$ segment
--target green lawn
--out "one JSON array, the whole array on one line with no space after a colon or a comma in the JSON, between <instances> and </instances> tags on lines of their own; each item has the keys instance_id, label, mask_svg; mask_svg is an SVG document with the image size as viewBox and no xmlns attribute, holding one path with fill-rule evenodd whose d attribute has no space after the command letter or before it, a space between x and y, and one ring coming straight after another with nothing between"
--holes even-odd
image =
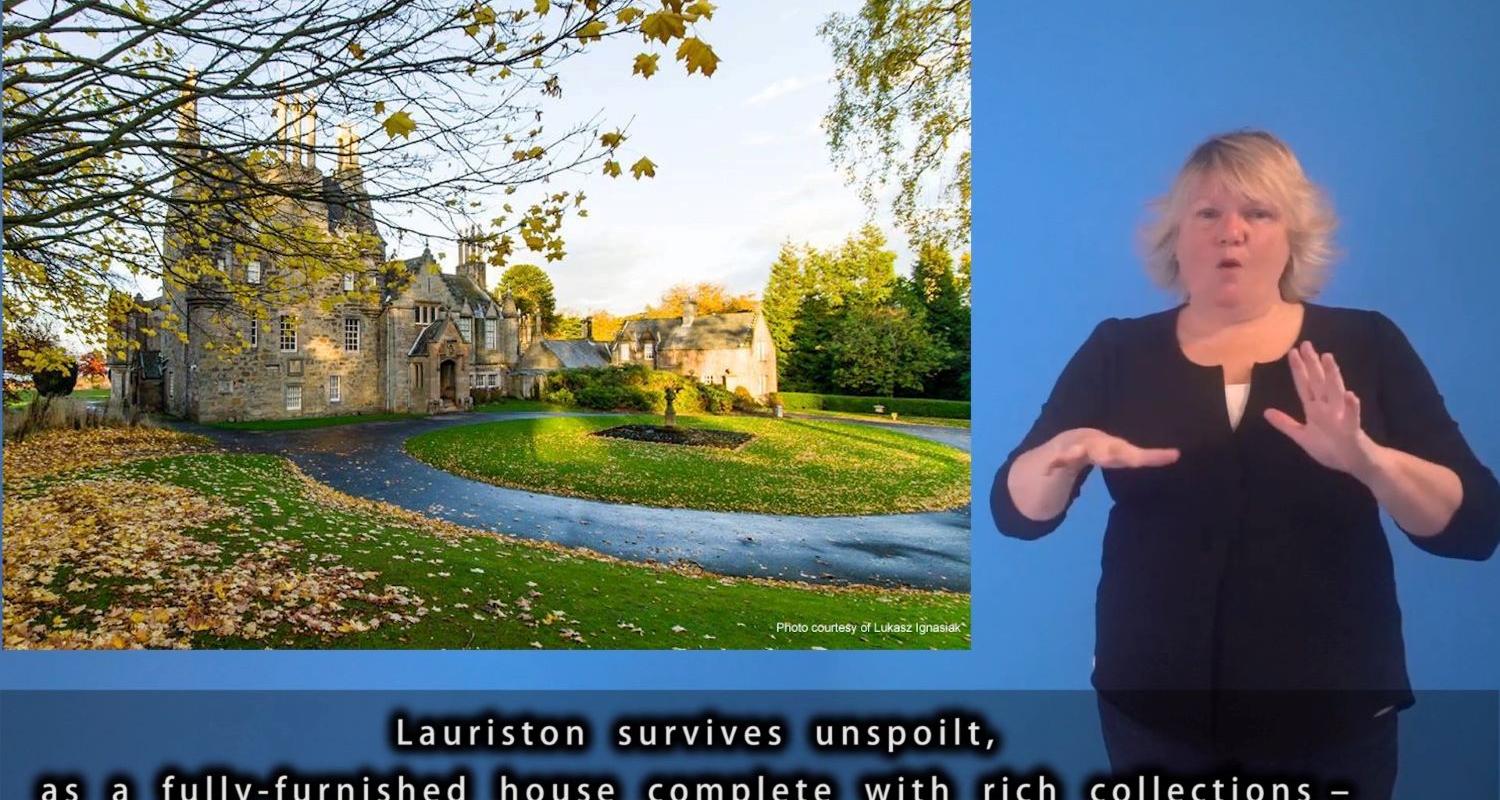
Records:
<instances>
[{"instance_id":1,"label":"green lawn","mask_svg":"<svg viewBox=\"0 0 1500 800\"><path fill-rule=\"evenodd\" d=\"M377 413L373 414L297 418L287 419L208 423L212 427L230 430L257 431L274 431L297 430L373 422L419 418L425 415L400 413Z\"/></svg>"},{"instance_id":2,"label":"green lawn","mask_svg":"<svg viewBox=\"0 0 1500 800\"><path fill-rule=\"evenodd\" d=\"M107 388L101 389L78 389L66 396L81 401L105 401L109 399L111 390ZM31 389L19 391L20 399L16 402L7 404L7 408L16 409L23 408L31 403L36 398L35 390Z\"/></svg>"},{"instance_id":3,"label":"green lawn","mask_svg":"<svg viewBox=\"0 0 1500 800\"><path fill-rule=\"evenodd\" d=\"M439 468L500 485L551 493L646 505L818 516L891 513L954 508L969 502L969 456L959 450L893 431L818 420L778 420L755 417L679 417L679 424L750 432L757 438L735 451L636 442L593 436L594 431L626 423L660 423L659 416L608 416L528 419L454 427L419 435L406 441L408 453Z\"/></svg>"},{"instance_id":4,"label":"green lawn","mask_svg":"<svg viewBox=\"0 0 1500 800\"><path fill-rule=\"evenodd\" d=\"M577 411L578 409L567 406L558 405L536 400L506 398L501 400L475 405L473 410L477 412L518 412L541 411Z\"/></svg>"},{"instance_id":5,"label":"green lawn","mask_svg":"<svg viewBox=\"0 0 1500 800\"><path fill-rule=\"evenodd\" d=\"M550 545L481 533L338 493L302 477L286 461L267 455L202 454L129 462L15 482L5 488L5 647L382 648L788 648L968 648L968 594L825 587L708 575L696 570L638 565ZM849 623L856 633L778 632L777 623ZM956 632L890 632L898 626L955 625Z\"/></svg>"}]
</instances>

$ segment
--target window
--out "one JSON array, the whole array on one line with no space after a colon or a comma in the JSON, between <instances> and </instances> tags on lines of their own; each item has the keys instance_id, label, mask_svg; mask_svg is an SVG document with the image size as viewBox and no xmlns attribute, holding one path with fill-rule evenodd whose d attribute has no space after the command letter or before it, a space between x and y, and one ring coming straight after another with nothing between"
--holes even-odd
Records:
<instances>
[{"instance_id":1,"label":"window","mask_svg":"<svg viewBox=\"0 0 1500 800\"><path fill-rule=\"evenodd\" d=\"M259 345L259 319L253 319L250 321L249 336L249 347L252 349L257 349Z\"/></svg>"},{"instance_id":2,"label":"window","mask_svg":"<svg viewBox=\"0 0 1500 800\"><path fill-rule=\"evenodd\" d=\"M289 411L300 412L302 409L302 387L299 385L287 385L284 392L285 402L285 410Z\"/></svg>"},{"instance_id":3,"label":"window","mask_svg":"<svg viewBox=\"0 0 1500 800\"><path fill-rule=\"evenodd\" d=\"M247 263L246 272L246 282L252 284L259 284L262 278L261 269L261 262L258 260L252 260Z\"/></svg>"},{"instance_id":4,"label":"window","mask_svg":"<svg viewBox=\"0 0 1500 800\"><path fill-rule=\"evenodd\" d=\"M295 352L297 348L297 333L294 318L283 314L279 319L279 329L280 351L285 352Z\"/></svg>"},{"instance_id":5,"label":"window","mask_svg":"<svg viewBox=\"0 0 1500 800\"><path fill-rule=\"evenodd\" d=\"M484 349L493 350L497 349L497 323L487 323L484 327Z\"/></svg>"},{"instance_id":6,"label":"window","mask_svg":"<svg viewBox=\"0 0 1500 800\"><path fill-rule=\"evenodd\" d=\"M461 318L459 327L462 338L466 341L473 341L473 318Z\"/></svg>"},{"instance_id":7,"label":"window","mask_svg":"<svg viewBox=\"0 0 1500 800\"><path fill-rule=\"evenodd\" d=\"M339 375L329 375L328 382L329 402L334 403L341 402L341 388Z\"/></svg>"},{"instance_id":8,"label":"window","mask_svg":"<svg viewBox=\"0 0 1500 800\"><path fill-rule=\"evenodd\" d=\"M358 318L344 318L344 332L343 349L347 352L359 352L360 346L362 321Z\"/></svg>"},{"instance_id":9,"label":"window","mask_svg":"<svg viewBox=\"0 0 1500 800\"><path fill-rule=\"evenodd\" d=\"M353 273L344 273L342 277L342 290L345 292L350 292L354 291L355 285L355 278Z\"/></svg>"},{"instance_id":10,"label":"window","mask_svg":"<svg viewBox=\"0 0 1500 800\"><path fill-rule=\"evenodd\" d=\"M413 376L413 383L416 388L420 388L424 385L423 366L420 362L413 365L414 369Z\"/></svg>"},{"instance_id":11,"label":"window","mask_svg":"<svg viewBox=\"0 0 1500 800\"><path fill-rule=\"evenodd\" d=\"M630 361L632 358L632 350L630 342L622 342L620 350L621 354L621 359L624 361Z\"/></svg>"},{"instance_id":12,"label":"window","mask_svg":"<svg viewBox=\"0 0 1500 800\"><path fill-rule=\"evenodd\" d=\"M419 324L428 324L435 322L437 314L437 306L433 305L422 304L415 307L415 321Z\"/></svg>"},{"instance_id":13,"label":"window","mask_svg":"<svg viewBox=\"0 0 1500 800\"><path fill-rule=\"evenodd\" d=\"M644 360L652 360L654 356L654 344L651 342L645 342L642 347L642 355Z\"/></svg>"}]
</instances>

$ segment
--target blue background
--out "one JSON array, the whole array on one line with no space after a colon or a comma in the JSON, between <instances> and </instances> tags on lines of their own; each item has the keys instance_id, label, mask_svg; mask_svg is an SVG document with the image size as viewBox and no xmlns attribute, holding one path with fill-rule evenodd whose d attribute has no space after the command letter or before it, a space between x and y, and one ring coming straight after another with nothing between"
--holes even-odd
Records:
<instances>
[{"instance_id":1,"label":"blue background","mask_svg":"<svg viewBox=\"0 0 1500 800\"><path fill-rule=\"evenodd\" d=\"M973 651L953 653L728 652L247 652L43 653L0 652L0 688L1079 688L1087 686L1100 535L1107 498L1095 478L1061 531L1033 544L1000 539L983 505L995 468L1028 426L1059 369L1099 318L1150 313L1174 302L1145 279L1132 245L1148 199L1162 192L1191 147L1210 133L1243 126L1268 127L1295 147L1312 177L1328 188L1344 221L1338 240L1345 253L1322 302L1380 309L1402 326L1425 359L1474 449L1491 466L1500 465L1500 419L1491 411L1500 381L1500 324L1492 299L1500 295L1500 146L1500 94L1500 2L1364 2L1082 4L976 3L975 16L975 477ZM1440 560L1394 538L1412 677L1419 688L1500 688L1500 575L1496 565Z\"/></svg>"}]
</instances>

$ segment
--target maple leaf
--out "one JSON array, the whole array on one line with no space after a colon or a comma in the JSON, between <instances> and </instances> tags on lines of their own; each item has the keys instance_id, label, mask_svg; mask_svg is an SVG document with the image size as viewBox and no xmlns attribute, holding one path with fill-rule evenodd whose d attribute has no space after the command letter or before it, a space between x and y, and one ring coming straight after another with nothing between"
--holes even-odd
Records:
<instances>
[{"instance_id":1,"label":"maple leaf","mask_svg":"<svg viewBox=\"0 0 1500 800\"><path fill-rule=\"evenodd\" d=\"M612 149L618 147L626 137L619 131L602 134L600 138L601 144ZM578 202L582 202L580 197Z\"/></svg>"},{"instance_id":2,"label":"maple leaf","mask_svg":"<svg viewBox=\"0 0 1500 800\"><path fill-rule=\"evenodd\" d=\"M617 13L617 20L620 25L628 25L640 17L645 13L640 9L635 7L626 7Z\"/></svg>"},{"instance_id":3,"label":"maple leaf","mask_svg":"<svg viewBox=\"0 0 1500 800\"><path fill-rule=\"evenodd\" d=\"M715 72L720 59L713 51L711 46L696 37L691 37L684 40L679 46L676 52L676 59L685 61L689 75L696 71L701 71L706 78Z\"/></svg>"},{"instance_id":4,"label":"maple leaf","mask_svg":"<svg viewBox=\"0 0 1500 800\"><path fill-rule=\"evenodd\" d=\"M607 24L601 20L594 20L579 28L575 35L580 41L599 40L607 28Z\"/></svg>"},{"instance_id":5,"label":"maple leaf","mask_svg":"<svg viewBox=\"0 0 1500 800\"><path fill-rule=\"evenodd\" d=\"M416 128L416 124L406 111L399 111L389 116L382 124L389 137L393 139L398 135L409 139L409 134Z\"/></svg>"},{"instance_id":6,"label":"maple leaf","mask_svg":"<svg viewBox=\"0 0 1500 800\"><path fill-rule=\"evenodd\" d=\"M705 0L697 0L685 9L685 13L689 15L695 19L699 17L711 20L716 7Z\"/></svg>"},{"instance_id":7,"label":"maple leaf","mask_svg":"<svg viewBox=\"0 0 1500 800\"><path fill-rule=\"evenodd\" d=\"M535 12L539 15L543 15L549 12L550 6L550 0L535 0Z\"/></svg>"},{"instance_id":8,"label":"maple leaf","mask_svg":"<svg viewBox=\"0 0 1500 800\"><path fill-rule=\"evenodd\" d=\"M351 42L347 47L356 60L363 60L365 56L364 48L356 42Z\"/></svg>"},{"instance_id":9,"label":"maple leaf","mask_svg":"<svg viewBox=\"0 0 1500 800\"><path fill-rule=\"evenodd\" d=\"M634 65L632 70L632 74L639 74L648 79L657 71L658 67L659 54L654 54L640 53L635 58Z\"/></svg>"},{"instance_id":10,"label":"maple leaf","mask_svg":"<svg viewBox=\"0 0 1500 800\"><path fill-rule=\"evenodd\" d=\"M611 177L618 177L621 173L621 168L619 163L614 160L607 160L604 164L603 169L603 173Z\"/></svg>"},{"instance_id":11,"label":"maple leaf","mask_svg":"<svg viewBox=\"0 0 1500 800\"><path fill-rule=\"evenodd\" d=\"M377 101L374 105L374 113L377 115L383 114L385 109L385 101Z\"/></svg>"},{"instance_id":12,"label":"maple leaf","mask_svg":"<svg viewBox=\"0 0 1500 800\"><path fill-rule=\"evenodd\" d=\"M636 162L630 168L634 177L638 180L642 177L655 177L655 165L648 157L643 157Z\"/></svg>"},{"instance_id":13,"label":"maple leaf","mask_svg":"<svg viewBox=\"0 0 1500 800\"><path fill-rule=\"evenodd\" d=\"M657 39L664 43L668 42L672 39L684 36L686 32L686 21L683 15L664 10L652 13L645 16L641 23L641 30L646 40Z\"/></svg>"}]
</instances>

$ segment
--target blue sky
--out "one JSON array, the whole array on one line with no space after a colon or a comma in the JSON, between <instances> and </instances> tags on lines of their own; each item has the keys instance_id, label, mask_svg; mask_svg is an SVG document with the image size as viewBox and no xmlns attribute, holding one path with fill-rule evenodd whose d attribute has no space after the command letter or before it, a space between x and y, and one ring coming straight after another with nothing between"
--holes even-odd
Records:
<instances>
[{"instance_id":1,"label":"blue sky","mask_svg":"<svg viewBox=\"0 0 1500 800\"><path fill-rule=\"evenodd\" d=\"M831 247L864 223L868 215L856 192L832 165L819 123L834 94L830 49L815 30L832 12L853 12L860 4L850 0L779 1L771 3L723 3L699 31L722 59L712 78L688 74L663 51L660 71L648 81L629 73L633 56L648 48L637 38L609 42L563 67L563 99L547 111L550 126L600 113L612 123L629 124L629 137L618 160L626 167L644 154L659 167L655 179L607 178L593 171L557 186L584 189L590 217L566 221L567 259L551 263L520 253L515 261L541 263L553 278L560 307L580 311L604 309L617 313L637 312L675 283L707 281L721 282L736 292L760 292L783 239ZM903 256L899 268L908 269L905 242L884 211L874 218ZM399 255L414 255L423 245L408 238L400 244ZM433 220L433 252L453 251L435 237L443 226ZM524 191L509 199L523 201Z\"/></svg>"}]
</instances>

